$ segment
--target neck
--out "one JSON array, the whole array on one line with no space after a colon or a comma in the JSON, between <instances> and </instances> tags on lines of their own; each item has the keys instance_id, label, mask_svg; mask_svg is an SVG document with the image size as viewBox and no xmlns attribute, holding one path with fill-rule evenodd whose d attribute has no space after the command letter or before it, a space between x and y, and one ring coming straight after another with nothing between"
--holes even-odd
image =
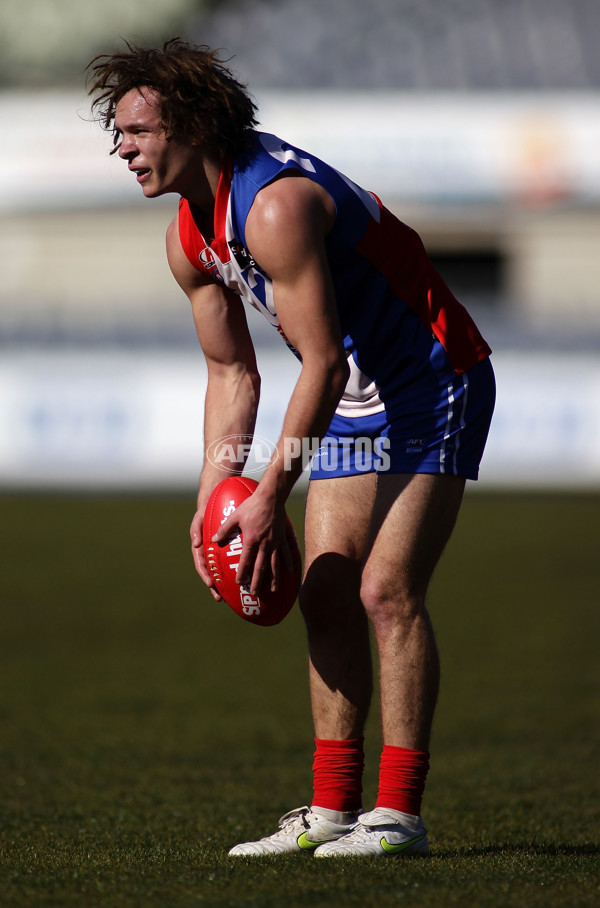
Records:
<instances>
[{"instance_id":1,"label":"neck","mask_svg":"<svg viewBox=\"0 0 600 908\"><path fill-rule=\"evenodd\" d=\"M191 203L198 208L207 216L212 218L221 171L221 163L214 158L204 157L201 166L198 170L194 180L188 191L184 191L182 195Z\"/></svg>"}]
</instances>

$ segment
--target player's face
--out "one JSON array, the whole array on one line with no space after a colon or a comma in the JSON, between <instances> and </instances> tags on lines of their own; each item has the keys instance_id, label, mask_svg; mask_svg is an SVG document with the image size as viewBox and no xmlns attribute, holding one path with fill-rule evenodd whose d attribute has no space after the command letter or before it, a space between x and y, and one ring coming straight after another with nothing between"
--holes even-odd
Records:
<instances>
[{"instance_id":1,"label":"player's face","mask_svg":"<svg viewBox=\"0 0 600 908\"><path fill-rule=\"evenodd\" d=\"M137 181L146 197L153 198L169 192L175 192L184 195L194 174L198 172L198 151L196 147L184 144L167 136L161 124L158 93L154 90L146 87L131 90L117 103L114 125L120 136L119 156L128 162L129 170L136 175Z\"/></svg>"}]
</instances>

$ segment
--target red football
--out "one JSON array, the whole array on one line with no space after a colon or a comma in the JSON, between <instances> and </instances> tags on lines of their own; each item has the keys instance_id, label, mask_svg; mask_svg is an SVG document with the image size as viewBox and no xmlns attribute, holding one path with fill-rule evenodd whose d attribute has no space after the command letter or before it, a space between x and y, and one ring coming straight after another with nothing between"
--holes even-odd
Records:
<instances>
[{"instance_id":1,"label":"red football","mask_svg":"<svg viewBox=\"0 0 600 908\"><path fill-rule=\"evenodd\" d=\"M268 587L257 596L253 596L247 589L239 585L235 579L243 542L241 533L228 538L226 542L220 545L212 542L212 538L220 526L256 489L258 481L246 477L232 476L220 482L213 491L208 501L203 520L203 541L206 563L219 593L227 604L241 617L251 623L263 626L271 626L280 623L290 611L296 599L301 579L301 557L296 534L288 517L287 520L287 540L292 554L293 566L292 571L281 571L279 590L273 593Z\"/></svg>"}]
</instances>

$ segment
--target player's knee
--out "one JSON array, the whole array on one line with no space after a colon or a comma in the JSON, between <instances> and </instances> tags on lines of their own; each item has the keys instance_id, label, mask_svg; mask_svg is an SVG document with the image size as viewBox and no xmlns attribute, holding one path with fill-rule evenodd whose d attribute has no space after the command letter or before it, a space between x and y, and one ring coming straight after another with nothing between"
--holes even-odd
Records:
<instances>
[{"instance_id":1,"label":"player's knee","mask_svg":"<svg viewBox=\"0 0 600 908\"><path fill-rule=\"evenodd\" d=\"M395 624L413 621L425 612L425 590L402 583L391 583L389 578L368 574L363 577L361 588L361 599L368 617L374 626Z\"/></svg>"}]
</instances>

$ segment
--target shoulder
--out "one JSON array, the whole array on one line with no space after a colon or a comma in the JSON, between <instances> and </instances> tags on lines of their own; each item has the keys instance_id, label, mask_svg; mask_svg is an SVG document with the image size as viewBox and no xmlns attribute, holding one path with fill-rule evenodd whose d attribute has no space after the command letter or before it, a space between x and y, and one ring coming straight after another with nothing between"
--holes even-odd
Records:
<instances>
[{"instance_id":1,"label":"shoulder","mask_svg":"<svg viewBox=\"0 0 600 908\"><path fill-rule=\"evenodd\" d=\"M178 242L180 246L179 235L179 228L178 224L179 216L178 213L170 222L167 228L166 235L167 248Z\"/></svg>"},{"instance_id":2,"label":"shoulder","mask_svg":"<svg viewBox=\"0 0 600 908\"><path fill-rule=\"evenodd\" d=\"M335 204L330 194L319 184L295 170L288 170L264 187L258 192L248 215L247 230L252 229L276 231L281 227L301 229L310 227L314 230L317 226L325 234L332 227L336 213Z\"/></svg>"},{"instance_id":3,"label":"shoulder","mask_svg":"<svg viewBox=\"0 0 600 908\"><path fill-rule=\"evenodd\" d=\"M187 259L184 252L180 237L179 224L179 214L177 214L170 222L167 228L166 235L166 245L169 262L180 257Z\"/></svg>"},{"instance_id":4,"label":"shoulder","mask_svg":"<svg viewBox=\"0 0 600 908\"><path fill-rule=\"evenodd\" d=\"M180 236L179 215L176 215L168 225L166 233L166 245L167 257L170 268L176 280L187 294L193 289L204 285L209 281L191 262L183 247Z\"/></svg>"},{"instance_id":5,"label":"shoulder","mask_svg":"<svg viewBox=\"0 0 600 908\"><path fill-rule=\"evenodd\" d=\"M325 239L335 220L335 207L331 198L325 190L301 174L289 172L258 192L246 222L246 245L258 265L274 280L302 271L309 261L325 260Z\"/></svg>"}]
</instances>

